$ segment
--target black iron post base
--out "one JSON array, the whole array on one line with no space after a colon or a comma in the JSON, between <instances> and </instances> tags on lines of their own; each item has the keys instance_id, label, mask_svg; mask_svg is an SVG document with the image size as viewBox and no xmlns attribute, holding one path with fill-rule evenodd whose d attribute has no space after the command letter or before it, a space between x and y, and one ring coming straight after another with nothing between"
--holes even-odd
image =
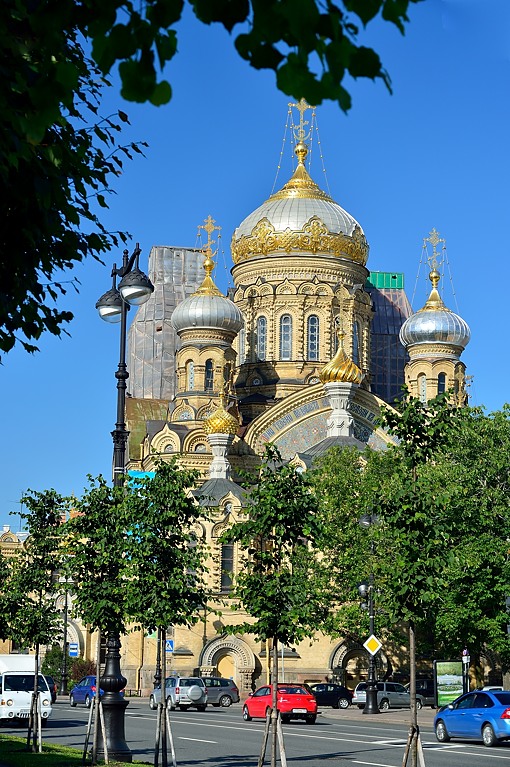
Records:
<instances>
[{"instance_id":1,"label":"black iron post base","mask_svg":"<svg viewBox=\"0 0 510 767\"><path fill-rule=\"evenodd\" d=\"M101 699L104 718L107 750L109 760L114 760L132 763L132 754L125 740L125 710L129 704L119 693L125 688L127 680L121 673L120 666L120 651L121 643L118 633L109 633L107 639L107 650L105 670L100 679L100 687L104 692ZM104 744L100 727L98 733L98 754L102 759L104 756Z\"/></svg>"},{"instance_id":2,"label":"black iron post base","mask_svg":"<svg viewBox=\"0 0 510 767\"><path fill-rule=\"evenodd\" d=\"M127 744L125 738L125 710L130 703L125 700L117 693L106 693L102 699L102 703L106 737L107 741L107 752L109 761L116 761L128 763L132 763L132 753ZM98 755L99 759L105 759L105 754L104 743L102 737L101 727L98 733Z\"/></svg>"},{"instance_id":3,"label":"black iron post base","mask_svg":"<svg viewBox=\"0 0 510 767\"><path fill-rule=\"evenodd\" d=\"M379 714L380 712L377 701L377 685L375 681L372 687L369 681L367 684L366 697L366 703L362 713L365 714Z\"/></svg>"}]
</instances>

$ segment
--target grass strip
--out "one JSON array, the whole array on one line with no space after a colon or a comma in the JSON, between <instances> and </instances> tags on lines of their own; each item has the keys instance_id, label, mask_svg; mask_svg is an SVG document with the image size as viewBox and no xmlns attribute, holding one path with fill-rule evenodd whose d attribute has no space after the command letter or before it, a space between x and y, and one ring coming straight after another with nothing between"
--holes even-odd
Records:
<instances>
[{"instance_id":1,"label":"grass strip","mask_svg":"<svg viewBox=\"0 0 510 767\"><path fill-rule=\"evenodd\" d=\"M43 753L34 753L26 750L26 738L4 735L0 734L0 767L82 767L82 751L71 747L48 745L43 743ZM109 767L126 767L125 763L109 761ZM151 764L148 762L133 762L133 764Z\"/></svg>"}]
</instances>

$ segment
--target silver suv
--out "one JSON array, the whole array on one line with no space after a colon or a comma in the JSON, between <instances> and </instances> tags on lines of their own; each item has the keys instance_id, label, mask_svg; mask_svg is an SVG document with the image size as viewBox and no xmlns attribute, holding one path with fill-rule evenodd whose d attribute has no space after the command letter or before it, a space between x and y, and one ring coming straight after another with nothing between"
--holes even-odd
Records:
<instances>
[{"instance_id":1,"label":"silver suv","mask_svg":"<svg viewBox=\"0 0 510 767\"><path fill-rule=\"evenodd\" d=\"M393 682L377 682L377 700L378 706L381 711L389 710L391 708L410 708L410 692L401 684ZM356 686L352 701L352 705L356 705L361 709L365 708L366 700L366 694L367 682L362 682ZM417 709L421 709L423 705L423 697L417 694L416 699Z\"/></svg>"},{"instance_id":2,"label":"silver suv","mask_svg":"<svg viewBox=\"0 0 510 767\"><path fill-rule=\"evenodd\" d=\"M200 711L205 711L207 706L208 694L203 680L199 677L186 677L174 676L166 679L165 695L168 708L174 711L177 707L181 710L187 710L191 707L195 707ZM149 701L149 706L152 710L156 708L161 699L161 688L156 688L150 696Z\"/></svg>"},{"instance_id":3,"label":"silver suv","mask_svg":"<svg viewBox=\"0 0 510 767\"><path fill-rule=\"evenodd\" d=\"M233 680L219 677L202 677L207 689L209 703L216 707L220 706L225 707L229 707L232 703L236 703L240 700L238 688Z\"/></svg>"}]
</instances>

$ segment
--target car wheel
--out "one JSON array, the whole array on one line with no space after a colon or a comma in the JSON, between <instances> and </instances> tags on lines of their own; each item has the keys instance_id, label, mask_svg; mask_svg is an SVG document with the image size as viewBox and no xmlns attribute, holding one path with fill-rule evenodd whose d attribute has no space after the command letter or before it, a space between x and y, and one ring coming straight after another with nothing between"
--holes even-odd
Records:
<instances>
[{"instance_id":1,"label":"car wheel","mask_svg":"<svg viewBox=\"0 0 510 767\"><path fill-rule=\"evenodd\" d=\"M378 708L382 711L388 711L390 708L390 703L388 699L383 699L380 704Z\"/></svg>"},{"instance_id":2,"label":"car wheel","mask_svg":"<svg viewBox=\"0 0 510 767\"><path fill-rule=\"evenodd\" d=\"M290 716L286 714L281 714L281 722L284 723L289 723L290 721Z\"/></svg>"},{"instance_id":3,"label":"car wheel","mask_svg":"<svg viewBox=\"0 0 510 767\"><path fill-rule=\"evenodd\" d=\"M311 725L315 724L316 720L316 715L314 714L312 715L307 715L306 718L306 723Z\"/></svg>"},{"instance_id":4,"label":"car wheel","mask_svg":"<svg viewBox=\"0 0 510 767\"><path fill-rule=\"evenodd\" d=\"M493 729L490 724L486 723L482 729L482 736L483 742L485 746L490 747L497 745L499 741L496 737Z\"/></svg>"},{"instance_id":5,"label":"car wheel","mask_svg":"<svg viewBox=\"0 0 510 767\"><path fill-rule=\"evenodd\" d=\"M152 710L156 710L157 708L157 704L155 700L153 695L151 693L149 701L149 708Z\"/></svg>"},{"instance_id":6,"label":"car wheel","mask_svg":"<svg viewBox=\"0 0 510 767\"><path fill-rule=\"evenodd\" d=\"M91 700L89 695L86 695L84 701L85 706L86 708L90 708L91 704Z\"/></svg>"},{"instance_id":7,"label":"car wheel","mask_svg":"<svg viewBox=\"0 0 510 767\"><path fill-rule=\"evenodd\" d=\"M227 707L231 706L232 702L232 698L228 695L222 695L219 700L219 704L223 707Z\"/></svg>"},{"instance_id":8,"label":"car wheel","mask_svg":"<svg viewBox=\"0 0 510 767\"><path fill-rule=\"evenodd\" d=\"M441 719L436 724L435 730L436 738L440 743L445 743L450 741L450 738L448 732L444 723Z\"/></svg>"},{"instance_id":9,"label":"car wheel","mask_svg":"<svg viewBox=\"0 0 510 767\"><path fill-rule=\"evenodd\" d=\"M248 709L246 705L244 705L242 714L245 721L251 721L252 719L251 715L249 713Z\"/></svg>"},{"instance_id":10,"label":"car wheel","mask_svg":"<svg viewBox=\"0 0 510 767\"><path fill-rule=\"evenodd\" d=\"M340 698L337 702L336 706L334 707L342 709L346 709L350 706L350 701L346 698Z\"/></svg>"},{"instance_id":11,"label":"car wheel","mask_svg":"<svg viewBox=\"0 0 510 767\"><path fill-rule=\"evenodd\" d=\"M421 710L423 706L422 701L420 699L416 699L416 706L417 710Z\"/></svg>"},{"instance_id":12,"label":"car wheel","mask_svg":"<svg viewBox=\"0 0 510 767\"><path fill-rule=\"evenodd\" d=\"M196 706L197 710L201 712L205 712L206 710L207 705L205 704L201 704Z\"/></svg>"},{"instance_id":13,"label":"car wheel","mask_svg":"<svg viewBox=\"0 0 510 767\"><path fill-rule=\"evenodd\" d=\"M70 694L69 702L71 707L76 707L77 705L76 701L73 695L74 694Z\"/></svg>"},{"instance_id":14,"label":"car wheel","mask_svg":"<svg viewBox=\"0 0 510 767\"><path fill-rule=\"evenodd\" d=\"M168 710L169 708L171 711L175 711L175 706L172 702L172 700L170 696L168 696L166 702Z\"/></svg>"},{"instance_id":15,"label":"car wheel","mask_svg":"<svg viewBox=\"0 0 510 767\"><path fill-rule=\"evenodd\" d=\"M179 707L180 710L183 711L189 711L187 710L191 707L188 705L184 705L180 704Z\"/></svg>"}]
</instances>

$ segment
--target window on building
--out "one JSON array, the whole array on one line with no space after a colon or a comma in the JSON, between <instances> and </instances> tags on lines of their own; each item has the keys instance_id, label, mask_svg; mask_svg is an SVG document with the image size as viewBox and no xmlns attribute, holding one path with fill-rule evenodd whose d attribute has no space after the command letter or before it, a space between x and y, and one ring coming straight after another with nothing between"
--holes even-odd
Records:
<instances>
[{"instance_id":1,"label":"window on building","mask_svg":"<svg viewBox=\"0 0 510 767\"><path fill-rule=\"evenodd\" d=\"M355 364L358 365L360 364L360 359L359 340L360 336L359 329L359 324L356 320L353 324L352 335L352 359Z\"/></svg>"},{"instance_id":2,"label":"window on building","mask_svg":"<svg viewBox=\"0 0 510 767\"><path fill-rule=\"evenodd\" d=\"M288 314L284 314L280 319L280 360L291 360L292 356L292 317Z\"/></svg>"},{"instance_id":3,"label":"window on building","mask_svg":"<svg viewBox=\"0 0 510 767\"><path fill-rule=\"evenodd\" d=\"M257 319L256 342L256 352L258 360L265 360L267 351L267 321L266 317L262 316Z\"/></svg>"},{"instance_id":4,"label":"window on building","mask_svg":"<svg viewBox=\"0 0 510 767\"><path fill-rule=\"evenodd\" d=\"M307 360L319 360L319 317L315 315L308 316L307 325Z\"/></svg>"},{"instance_id":5,"label":"window on building","mask_svg":"<svg viewBox=\"0 0 510 767\"><path fill-rule=\"evenodd\" d=\"M443 394L446 390L446 377L445 373L440 373L438 376L438 394Z\"/></svg>"},{"instance_id":6,"label":"window on building","mask_svg":"<svg viewBox=\"0 0 510 767\"><path fill-rule=\"evenodd\" d=\"M213 391L214 382L213 361L212 359L207 359L205 365L205 376L204 387L205 391Z\"/></svg>"},{"instance_id":7,"label":"window on building","mask_svg":"<svg viewBox=\"0 0 510 767\"><path fill-rule=\"evenodd\" d=\"M234 558L234 545L231 543L221 545L221 593L227 593L231 591L233 582Z\"/></svg>"},{"instance_id":8,"label":"window on building","mask_svg":"<svg viewBox=\"0 0 510 767\"><path fill-rule=\"evenodd\" d=\"M421 402L426 403L427 401L427 388L426 377L423 373L418 376L418 395Z\"/></svg>"},{"instance_id":9,"label":"window on building","mask_svg":"<svg viewBox=\"0 0 510 767\"><path fill-rule=\"evenodd\" d=\"M191 360L186 363L186 388L189 392L194 389L195 378L194 371L194 364Z\"/></svg>"},{"instance_id":10,"label":"window on building","mask_svg":"<svg viewBox=\"0 0 510 767\"><path fill-rule=\"evenodd\" d=\"M244 364L245 360L246 332L244 327L240 330L238 338L240 340L238 341L239 345L239 364Z\"/></svg>"}]
</instances>

